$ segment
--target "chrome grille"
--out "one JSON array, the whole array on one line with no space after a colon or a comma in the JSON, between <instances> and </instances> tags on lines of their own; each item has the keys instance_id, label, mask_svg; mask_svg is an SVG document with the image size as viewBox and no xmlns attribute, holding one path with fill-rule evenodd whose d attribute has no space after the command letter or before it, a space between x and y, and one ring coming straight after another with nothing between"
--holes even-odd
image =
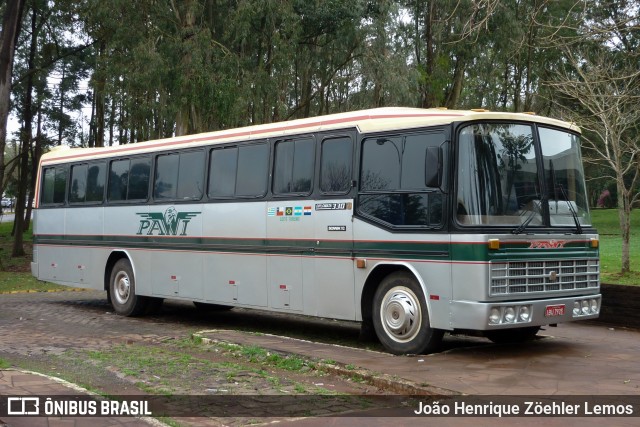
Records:
<instances>
[{"instance_id":1,"label":"chrome grille","mask_svg":"<svg viewBox=\"0 0 640 427\"><path fill-rule=\"evenodd\" d=\"M581 259L579 260L544 261L528 261L494 262L490 263L490 296L547 292L557 292L580 289L599 288L599 259Z\"/></svg>"}]
</instances>

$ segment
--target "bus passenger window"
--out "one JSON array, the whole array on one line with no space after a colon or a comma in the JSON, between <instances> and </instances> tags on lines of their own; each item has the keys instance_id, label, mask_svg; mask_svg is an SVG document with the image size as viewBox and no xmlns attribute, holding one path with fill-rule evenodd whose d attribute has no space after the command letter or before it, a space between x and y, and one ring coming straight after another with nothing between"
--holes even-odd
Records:
<instances>
[{"instance_id":1,"label":"bus passenger window","mask_svg":"<svg viewBox=\"0 0 640 427\"><path fill-rule=\"evenodd\" d=\"M322 143L320 180L320 188L322 192L329 193L344 193L348 191L351 185L352 157L352 148L351 139L346 136L341 138L335 138L324 140Z\"/></svg>"},{"instance_id":2,"label":"bus passenger window","mask_svg":"<svg viewBox=\"0 0 640 427\"><path fill-rule=\"evenodd\" d=\"M277 142L275 149L275 159L273 189L274 193L279 194L309 194L311 191L314 171L315 153L315 146L313 138Z\"/></svg>"},{"instance_id":3,"label":"bus passenger window","mask_svg":"<svg viewBox=\"0 0 640 427\"><path fill-rule=\"evenodd\" d=\"M41 198L43 204L63 204L65 200L66 185L67 179L67 169L63 167L55 167L51 168L44 169L42 188L43 186L42 200Z\"/></svg>"},{"instance_id":4,"label":"bus passenger window","mask_svg":"<svg viewBox=\"0 0 640 427\"><path fill-rule=\"evenodd\" d=\"M86 183L87 165L86 164L82 165L75 165L71 167L71 183L69 195L69 203L82 203L85 201L86 189Z\"/></svg>"},{"instance_id":5,"label":"bus passenger window","mask_svg":"<svg viewBox=\"0 0 640 427\"><path fill-rule=\"evenodd\" d=\"M269 149L267 144L241 146L239 147L237 177L236 182L236 196L243 197L260 197L265 195L267 188Z\"/></svg>"},{"instance_id":6,"label":"bus passenger window","mask_svg":"<svg viewBox=\"0 0 640 427\"><path fill-rule=\"evenodd\" d=\"M176 195L178 200L198 200L202 197L204 188L203 182L204 178L204 160L205 156L203 151L194 151L180 154L180 159L177 184L177 193Z\"/></svg>"},{"instance_id":7,"label":"bus passenger window","mask_svg":"<svg viewBox=\"0 0 640 427\"><path fill-rule=\"evenodd\" d=\"M129 178L129 185L127 197L127 200L145 200L148 196L148 192L150 172L150 160L147 158L143 158L139 159L132 159Z\"/></svg>"},{"instance_id":8,"label":"bus passenger window","mask_svg":"<svg viewBox=\"0 0 640 427\"><path fill-rule=\"evenodd\" d=\"M212 149L210 163L209 190L209 197L216 198L233 197L235 193L237 162L237 147Z\"/></svg>"},{"instance_id":9,"label":"bus passenger window","mask_svg":"<svg viewBox=\"0 0 640 427\"><path fill-rule=\"evenodd\" d=\"M119 160L111 163L109 178L109 201L142 200L146 200L148 196L148 192L150 172L150 158L139 158Z\"/></svg>"},{"instance_id":10,"label":"bus passenger window","mask_svg":"<svg viewBox=\"0 0 640 427\"><path fill-rule=\"evenodd\" d=\"M175 199L176 195L178 177L179 155L175 154L168 155L157 156L156 163L154 189L154 199Z\"/></svg>"},{"instance_id":11,"label":"bus passenger window","mask_svg":"<svg viewBox=\"0 0 640 427\"><path fill-rule=\"evenodd\" d=\"M89 165L87 173L86 196L86 202L103 202L106 175L105 177L106 168L104 163Z\"/></svg>"},{"instance_id":12,"label":"bus passenger window","mask_svg":"<svg viewBox=\"0 0 640 427\"><path fill-rule=\"evenodd\" d=\"M215 149L211 152L209 183L209 198L229 198L233 197L246 198L255 198L266 195L269 152L269 146L265 143L245 145Z\"/></svg>"},{"instance_id":13,"label":"bus passenger window","mask_svg":"<svg viewBox=\"0 0 640 427\"><path fill-rule=\"evenodd\" d=\"M126 159L124 160L113 161L110 166L109 181L109 201L123 201L127 199L127 192L130 160Z\"/></svg>"}]
</instances>

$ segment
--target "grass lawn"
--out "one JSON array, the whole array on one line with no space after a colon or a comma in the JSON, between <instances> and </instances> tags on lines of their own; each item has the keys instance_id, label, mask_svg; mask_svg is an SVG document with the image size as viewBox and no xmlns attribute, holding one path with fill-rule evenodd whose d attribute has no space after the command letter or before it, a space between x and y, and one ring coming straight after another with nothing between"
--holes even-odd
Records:
<instances>
[{"instance_id":1,"label":"grass lawn","mask_svg":"<svg viewBox=\"0 0 640 427\"><path fill-rule=\"evenodd\" d=\"M631 267L632 272L624 275L620 275L622 251L622 240L620 233L617 209L595 209L591 211L592 221L600 236L601 278L601 283L636 285L640 285L640 213L637 209L632 212L632 218L630 247Z\"/></svg>"},{"instance_id":2,"label":"grass lawn","mask_svg":"<svg viewBox=\"0 0 640 427\"><path fill-rule=\"evenodd\" d=\"M64 290L69 290L71 288L38 281L31 275L30 268L30 263L32 255L32 234L30 229L24 236L24 245L26 253L25 257L15 258L11 257L13 241L11 234L13 223L10 222L6 223L0 223L0 293L25 292L40 292Z\"/></svg>"}]
</instances>

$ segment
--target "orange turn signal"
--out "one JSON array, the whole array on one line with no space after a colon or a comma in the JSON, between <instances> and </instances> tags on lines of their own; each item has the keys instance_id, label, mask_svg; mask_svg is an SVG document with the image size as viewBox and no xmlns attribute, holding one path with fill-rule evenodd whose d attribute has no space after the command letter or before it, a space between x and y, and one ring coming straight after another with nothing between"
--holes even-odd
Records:
<instances>
[{"instance_id":1,"label":"orange turn signal","mask_svg":"<svg viewBox=\"0 0 640 427\"><path fill-rule=\"evenodd\" d=\"M500 249L500 240L498 239L489 239L488 242L488 246L490 250L496 250Z\"/></svg>"}]
</instances>

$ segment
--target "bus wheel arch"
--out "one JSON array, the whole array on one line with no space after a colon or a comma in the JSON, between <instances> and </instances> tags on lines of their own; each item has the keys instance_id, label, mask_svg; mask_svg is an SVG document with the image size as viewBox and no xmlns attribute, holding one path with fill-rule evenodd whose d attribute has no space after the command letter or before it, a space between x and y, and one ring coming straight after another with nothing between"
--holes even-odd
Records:
<instances>
[{"instance_id":1,"label":"bus wheel arch","mask_svg":"<svg viewBox=\"0 0 640 427\"><path fill-rule=\"evenodd\" d=\"M147 297L137 295L135 283L136 282L134 270L129 257L123 252L113 252L109 258L105 270L105 286L109 301L113 307L117 314L128 316L137 316L145 313L149 302Z\"/></svg>"},{"instance_id":2,"label":"bus wheel arch","mask_svg":"<svg viewBox=\"0 0 640 427\"><path fill-rule=\"evenodd\" d=\"M377 268L372 272L365 283L362 296L362 307L363 329L372 328L379 340L388 351L394 354L417 354L434 351L439 347L444 331L431 328L426 292L413 271L405 265L385 265Z\"/></svg>"}]
</instances>

